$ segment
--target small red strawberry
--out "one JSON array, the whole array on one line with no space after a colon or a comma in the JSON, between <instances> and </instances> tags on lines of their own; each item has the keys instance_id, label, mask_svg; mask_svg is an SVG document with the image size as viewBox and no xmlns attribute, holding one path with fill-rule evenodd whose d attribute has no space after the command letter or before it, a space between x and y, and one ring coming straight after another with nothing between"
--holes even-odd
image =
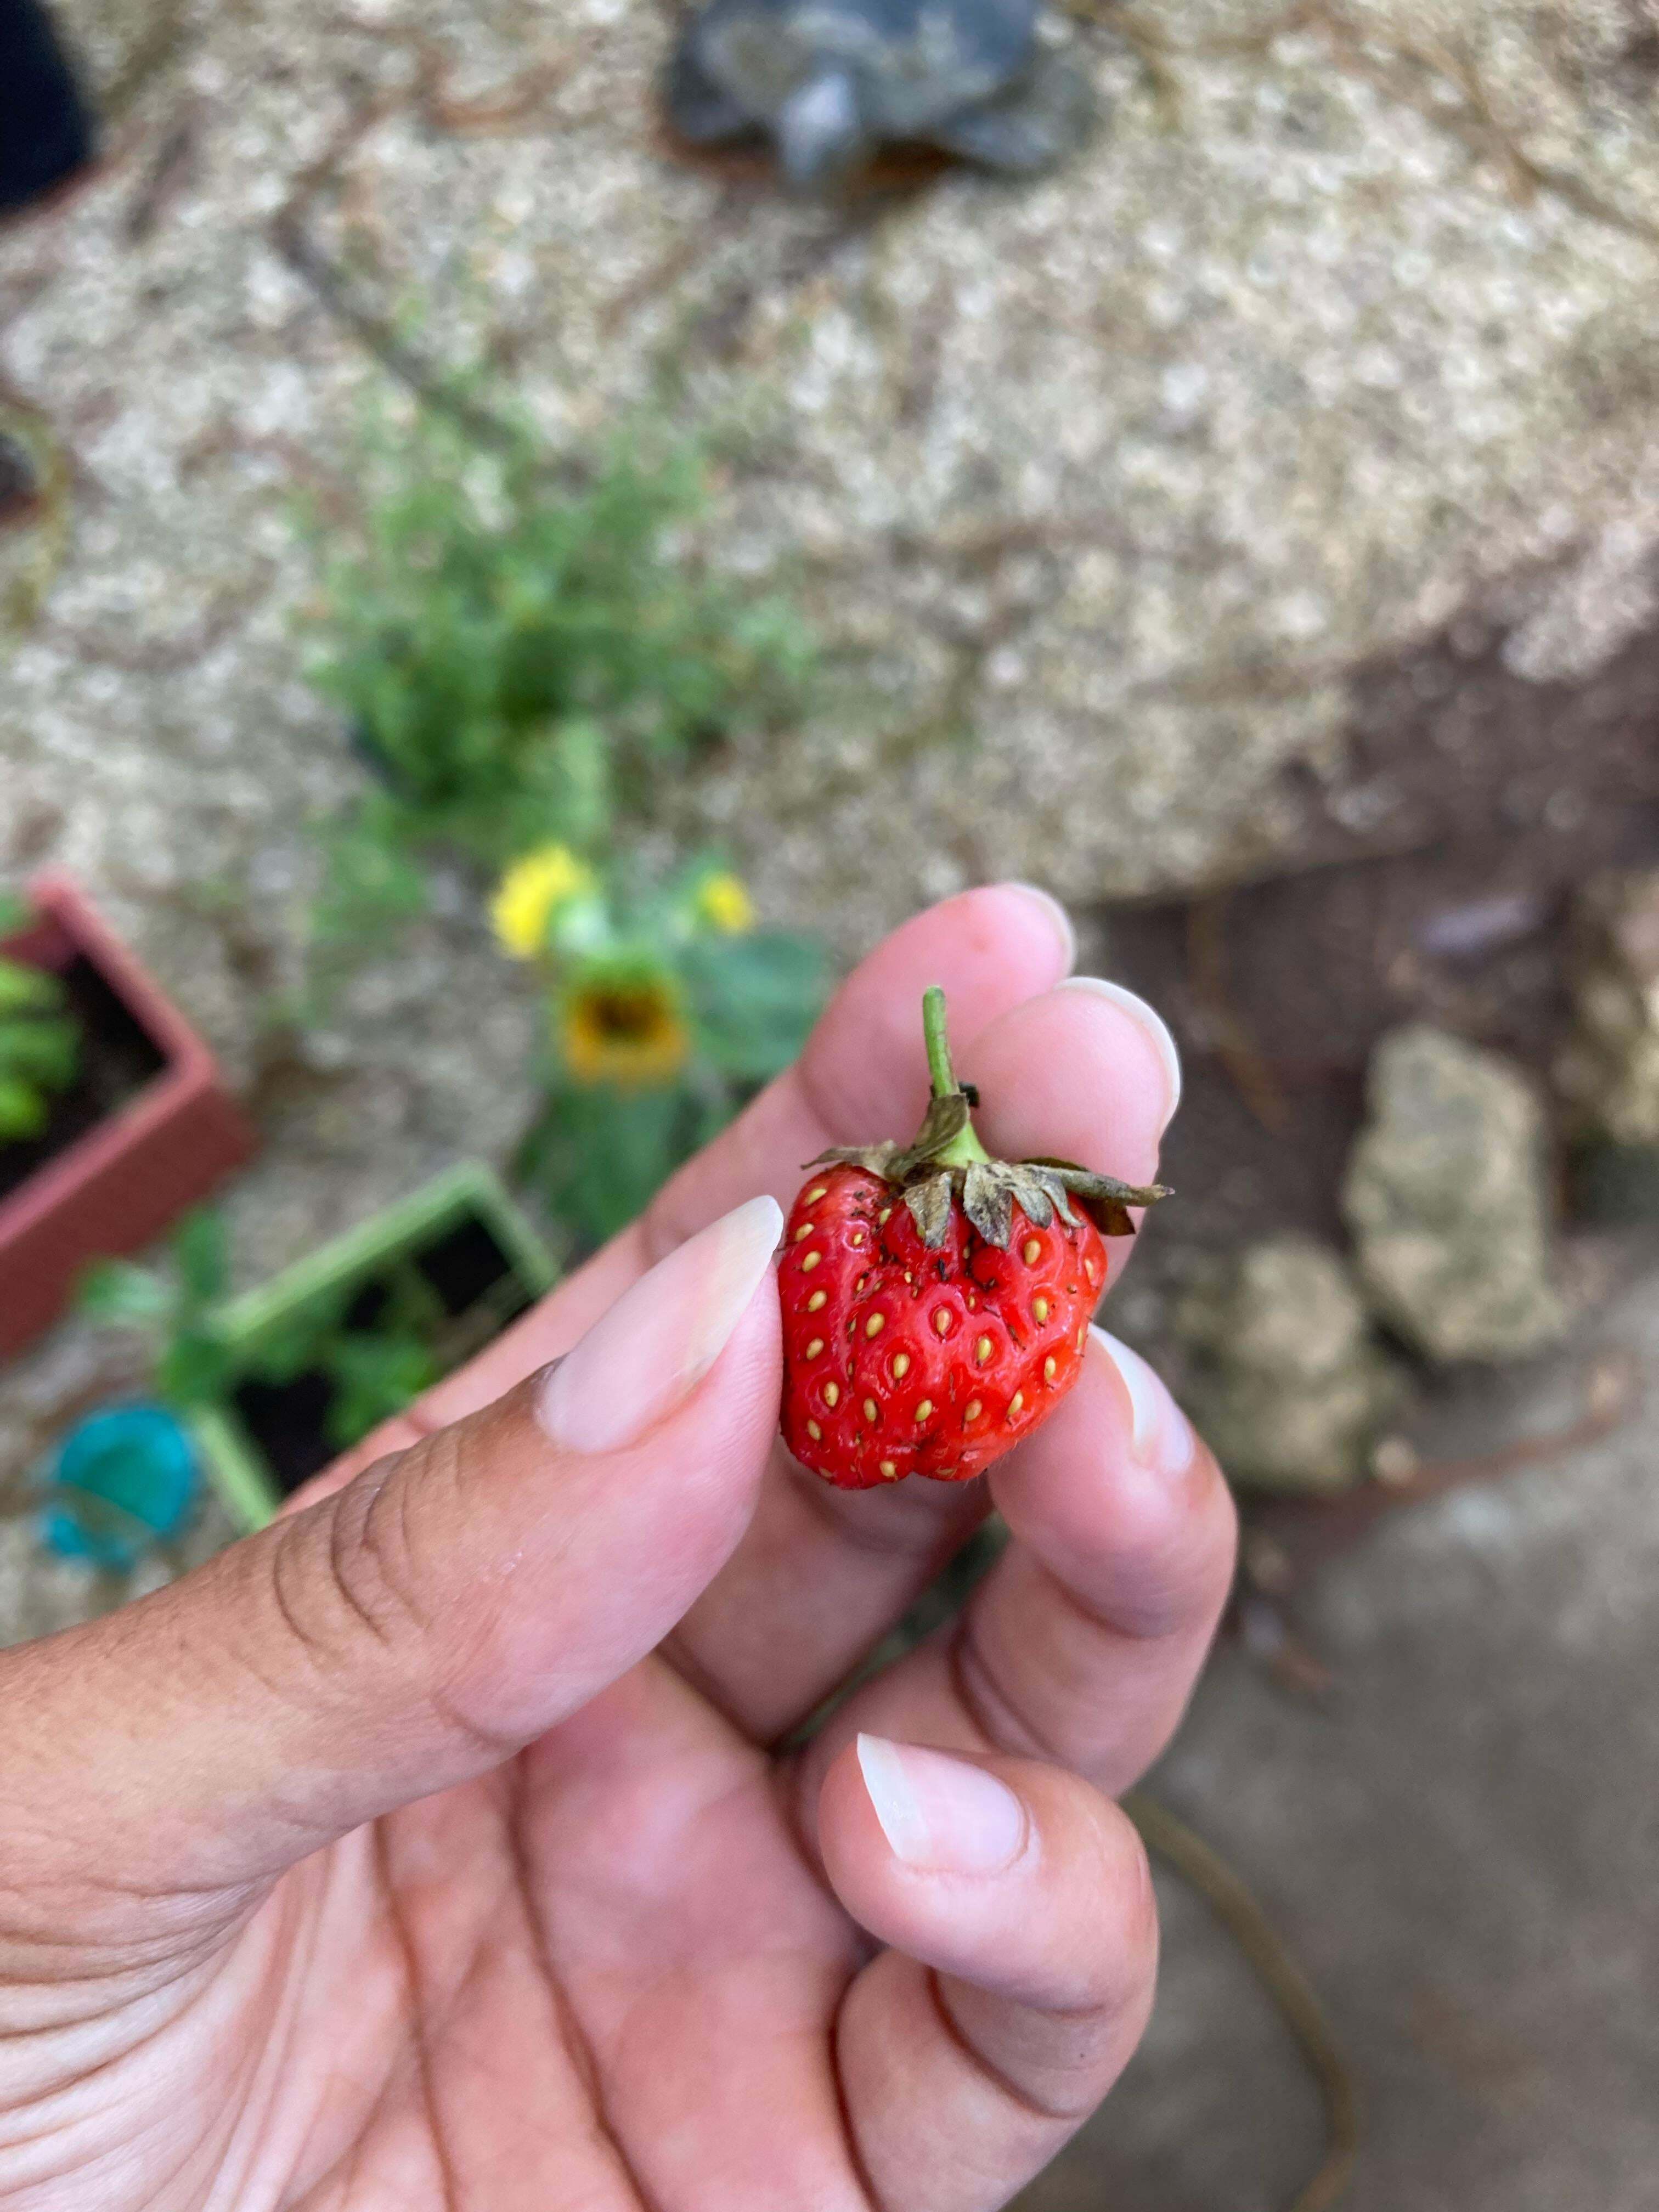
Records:
<instances>
[{"instance_id":1,"label":"small red strawberry","mask_svg":"<svg viewBox=\"0 0 1659 2212\"><path fill-rule=\"evenodd\" d=\"M917 1139L823 1153L791 1209L780 1274L784 1331L783 1438L797 1459L840 1488L866 1488L916 1474L945 1481L967 1480L1042 1422L1079 1376L1087 1327L1105 1282L1105 1235L1133 1234L1128 1208L1169 1194L1160 1187L1136 1188L1064 1161L999 1162L989 1158L971 1127L975 1093L956 1085L945 1039L944 994L935 987L924 994L924 1023L933 1096Z\"/></svg>"}]
</instances>

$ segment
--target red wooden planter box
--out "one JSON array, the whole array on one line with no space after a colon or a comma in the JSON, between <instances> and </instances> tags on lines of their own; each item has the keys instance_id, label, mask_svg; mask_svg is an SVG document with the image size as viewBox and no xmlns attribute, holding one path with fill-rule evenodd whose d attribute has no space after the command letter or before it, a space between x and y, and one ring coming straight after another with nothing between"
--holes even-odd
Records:
<instances>
[{"instance_id":1,"label":"red wooden planter box","mask_svg":"<svg viewBox=\"0 0 1659 2212\"><path fill-rule=\"evenodd\" d=\"M0 1200L0 1355L16 1352L57 1318L70 1300L82 1267L93 1258L125 1254L149 1242L254 1151L256 1133L228 1093L211 1054L132 953L111 933L70 878L46 872L29 885L33 921L0 947L9 957L64 975L78 972L113 997L157 1064L118 1107L70 1140Z\"/></svg>"}]
</instances>

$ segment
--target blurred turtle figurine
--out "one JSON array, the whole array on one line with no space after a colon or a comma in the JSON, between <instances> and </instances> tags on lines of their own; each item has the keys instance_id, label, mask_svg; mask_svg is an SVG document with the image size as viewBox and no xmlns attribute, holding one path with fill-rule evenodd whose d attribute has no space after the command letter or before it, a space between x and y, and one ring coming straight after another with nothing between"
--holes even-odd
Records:
<instances>
[{"instance_id":1,"label":"blurred turtle figurine","mask_svg":"<svg viewBox=\"0 0 1659 2212\"><path fill-rule=\"evenodd\" d=\"M805 191L832 185L886 143L925 143L993 169L1024 175L1044 171L1084 143L1094 118L1094 96L1079 71L1037 37L1040 0L710 0L683 31L668 72L666 96L670 121L685 141L706 146L762 133L774 140L784 177Z\"/></svg>"}]
</instances>

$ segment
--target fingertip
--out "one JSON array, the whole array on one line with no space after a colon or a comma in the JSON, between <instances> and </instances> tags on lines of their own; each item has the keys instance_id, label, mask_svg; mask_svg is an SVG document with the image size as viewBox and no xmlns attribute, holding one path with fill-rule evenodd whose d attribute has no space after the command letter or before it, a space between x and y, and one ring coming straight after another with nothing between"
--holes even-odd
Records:
<instances>
[{"instance_id":1,"label":"fingertip","mask_svg":"<svg viewBox=\"0 0 1659 2212\"><path fill-rule=\"evenodd\" d=\"M1151 1181L1156 1173L1162 1137L1173 1109L1174 1088L1166 1056L1142 1020L1125 1009L1115 991L1091 988L1091 979L1071 977L1001 1015L973 1040L971 1054L957 1053L959 1072L978 1086L985 1103L981 1131L994 1150L1008 1158L1066 1158L1137 1184Z\"/></svg>"},{"instance_id":2,"label":"fingertip","mask_svg":"<svg viewBox=\"0 0 1659 2212\"><path fill-rule=\"evenodd\" d=\"M784 1218L775 1198L763 1194L738 1205L680 1245L630 1285L557 1364L544 1372L536 1393L537 1418L554 1445L580 1454L609 1453L637 1443L688 1401L756 1308L777 1311L773 1264Z\"/></svg>"},{"instance_id":3,"label":"fingertip","mask_svg":"<svg viewBox=\"0 0 1659 2212\"><path fill-rule=\"evenodd\" d=\"M820 1785L817 1834L826 1874L848 1911L874 1936L911 1955L957 1968L969 1954L969 1927L1006 1909L990 1901L1013 1880L1024 1884L1036 1863L1036 1832L1023 1793L988 1764L940 1749L861 1731L837 1753Z\"/></svg>"},{"instance_id":4,"label":"fingertip","mask_svg":"<svg viewBox=\"0 0 1659 2212\"><path fill-rule=\"evenodd\" d=\"M1003 1873L1020 1857L1031 1837L1025 1808L1018 1795L989 1770L946 1753L860 1732L854 1740L854 1752L865 1792L891 1855L906 1869L950 1875L984 1875Z\"/></svg>"},{"instance_id":5,"label":"fingertip","mask_svg":"<svg viewBox=\"0 0 1659 2212\"><path fill-rule=\"evenodd\" d=\"M989 1472L993 1496L1017 1539L1091 1609L1135 1636L1160 1636L1189 1626L1213 1627L1231 1586L1236 1558L1237 1515L1230 1490L1214 1460L1150 1364L1102 1330L1091 1328L1079 1382L1042 1428Z\"/></svg>"},{"instance_id":6,"label":"fingertip","mask_svg":"<svg viewBox=\"0 0 1659 2212\"><path fill-rule=\"evenodd\" d=\"M940 978L955 999L975 996L981 976L994 976L1014 988L1012 1003L1051 988L1071 973L1076 959L1076 935L1068 914L1054 895L1032 884L1012 879L971 887L945 898L901 923L871 957L890 955L954 958L960 969L953 982L948 973Z\"/></svg>"},{"instance_id":7,"label":"fingertip","mask_svg":"<svg viewBox=\"0 0 1659 2212\"><path fill-rule=\"evenodd\" d=\"M1076 933L1069 914L1058 899L1042 887L1022 880L1010 879L989 888L992 896L1016 895L1036 911L1059 949L1060 976L1068 976L1075 963L1078 948Z\"/></svg>"},{"instance_id":8,"label":"fingertip","mask_svg":"<svg viewBox=\"0 0 1659 2212\"><path fill-rule=\"evenodd\" d=\"M830 1881L853 1916L880 1941L941 1971L1026 2002L1047 2004L1090 2003L1133 1988L1149 1972L1156 1946L1156 1906L1144 1851L1132 1823L1079 1775L1037 1761L974 1756L863 1734L843 1748L825 1775L819 1797L819 1841Z\"/></svg>"},{"instance_id":9,"label":"fingertip","mask_svg":"<svg viewBox=\"0 0 1659 2212\"><path fill-rule=\"evenodd\" d=\"M1151 1004L1120 983L1097 976L1069 975L1059 988L1090 994L1108 1002L1124 1016L1146 1045L1162 1073L1166 1094L1160 1133L1166 1130L1180 1105L1183 1085L1182 1069L1178 1048L1167 1023Z\"/></svg>"},{"instance_id":10,"label":"fingertip","mask_svg":"<svg viewBox=\"0 0 1659 2212\"><path fill-rule=\"evenodd\" d=\"M1200 1449L1194 1431L1159 1375L1142 1356L1097 1323L1091 1326L1085 1357L1105 1359L1127 1400L1130 1415L1127 1449L1130 1459L1155 1475L1172 1479L1187 1471Z\"/></svg>"}]
</instances>

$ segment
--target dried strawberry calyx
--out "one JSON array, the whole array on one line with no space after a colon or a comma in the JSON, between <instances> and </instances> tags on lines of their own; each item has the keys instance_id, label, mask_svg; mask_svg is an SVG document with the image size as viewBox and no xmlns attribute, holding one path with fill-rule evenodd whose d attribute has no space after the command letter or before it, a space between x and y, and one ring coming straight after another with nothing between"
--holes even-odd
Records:
<instances>
[{"instance_id":1,"label":"dried strawberry calyx","mask_svg":"<svg viewBox=\"0 0 1659 2212\"><path fill-rule=\"evenodd\" d=\"M1060 1158L1006 1162L988 1157L972 1127L972 1109L977 1097L955 1081L946 1040L944 993L935 985L924 994L923 1016L933 1092L921 1128L908 1146L892 1142L827 1150L809 1164L849 1164L880 1176L900 1191L926 1247L937 1250L948 1235L953 1204L959 1202L968 1221L986 1242L1003 1250L1010 1246L1015 1205L1035 1227L1048 1227L1057 1215L1068 1227L1079 1225L1072 1201L1077 1199L1106 1236L1133 1235L1130 1206L1147 1206L1172 1194L1163 1185L1136 1187Z\"/></svg>"}]
</instances>

